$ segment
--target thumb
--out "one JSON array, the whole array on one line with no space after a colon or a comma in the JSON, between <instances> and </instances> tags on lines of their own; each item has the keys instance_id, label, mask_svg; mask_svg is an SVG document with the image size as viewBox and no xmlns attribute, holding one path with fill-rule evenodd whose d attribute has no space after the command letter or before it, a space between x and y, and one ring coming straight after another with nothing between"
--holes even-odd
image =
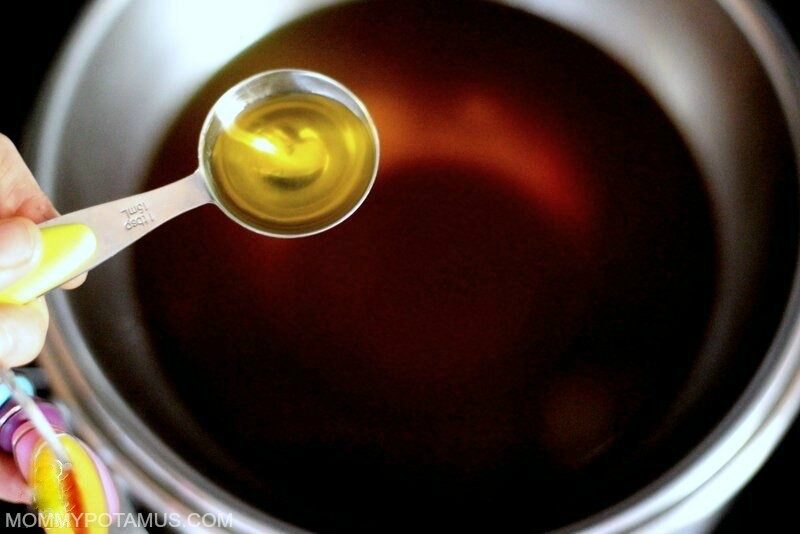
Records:
<instances>
[{"instance_id":1,"label":"thumb","mask_svg":"<svg viewBox=\"0 0 800 534\"><path fill-rule=\"evenodd\" d=\"M5 288L26 274L38 262L41 255L41 242L40 229L30 220L19 216L0 220L0 289Z\"/></svg>"}]
</instances>

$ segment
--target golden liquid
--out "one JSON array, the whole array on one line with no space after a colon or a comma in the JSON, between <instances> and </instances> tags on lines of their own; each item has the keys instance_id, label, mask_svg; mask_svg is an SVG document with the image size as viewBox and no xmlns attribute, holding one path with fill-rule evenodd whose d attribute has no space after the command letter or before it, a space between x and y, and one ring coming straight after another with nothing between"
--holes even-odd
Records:
<instances>
[{"instance_id":1,"label":"golden liquid","mask_svg":"<svg viewBox=\"0 0 800 534\"><path fill-rule=\"evenodd\" d=\"M710 405L698 411L680 395L697 360L714 297L715 273L713 220L703 181L681 137L662 110L630 74L576 35L496 2L383 0L341 3L276 30L221 70L181 113L160 148L146 187L161 186L196 169L196 133L212 103L238 80L268 70L289 67L320 71L344 83L363 99L380 131L381 163L378 185L354 217L333 231L308 239L266 239L238 227L215 209L194 210L135 245L137 296L165 378L209 437L191 448L173 419L142 405L140 412L206 476L267 513L312 532L416 531L421 530L548 531L581 519L623 499L661 475L705 435L705 427L670 411L677 405L701 418L717 416ZM98 330L94 334L106 368L136 403L143 397L111 355L119 347Z\"/></svg>"},{"instance_id":2,"label":"golden liquid","mask_svg":"<svg viewBox=\"0 0 800 534\"><path fill-rule=\"evenodd\" d=\"M369 128L343 104L324 96L301 93L273 97L244 111L221 132L213 147L211 159L212 172L218 195L227 208L246 221L266 231L277 233L302 233L324 228L346 214L361 198L371 182L376 148Z\"/></svg>"}]
</instances>

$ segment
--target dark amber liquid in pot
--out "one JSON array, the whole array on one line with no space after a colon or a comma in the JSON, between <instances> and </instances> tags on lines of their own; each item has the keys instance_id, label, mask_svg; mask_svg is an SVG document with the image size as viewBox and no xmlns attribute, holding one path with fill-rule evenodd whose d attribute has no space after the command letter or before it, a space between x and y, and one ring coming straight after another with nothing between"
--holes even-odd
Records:
<instances>
[{"instance_id":1,"label":"dark amber liquid in pot","mask_svg":"<svg viewBox=\"0 0 800 534\"><path fill-rule=\"evenodd\" d=\"M647 439L661 426L699 350L713 297L715 243L704 184L681 138L657 104L630 74L591 45L545 22L509 8L469 2L394 2L359 3L322 11L273 33L222 70L179 116L154 163L147 187L162 185L195 169L197 132L210 105L233 83L265 69L292 67L316 70L343 82L363 100L374 117L381 140L381 166L373 192L350 220L323 234L298 240L269 239L248 232L211 207L184 216L137 245L136 270L141 302L165 372L190 409L242 471L224 472L198 457L197 465L238 495L279 518L313 530L342 531L423 527L556 527L608 506L657 476L674 460Z\"/></svg>"}]
</instances>

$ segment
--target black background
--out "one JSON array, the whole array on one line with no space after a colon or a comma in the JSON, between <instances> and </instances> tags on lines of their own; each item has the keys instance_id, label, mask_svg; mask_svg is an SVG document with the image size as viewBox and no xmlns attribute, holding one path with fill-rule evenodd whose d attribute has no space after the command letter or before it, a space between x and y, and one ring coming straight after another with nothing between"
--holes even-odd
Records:
<instances>
[{"instance_id":1,"label":"black background","mask_svg":"<svg viewBox=\"0 0 800 534\"><path fill-rule=\"evenodd\" d=\"M0 131L17 143L21 143L26 119L36 100L47 69L60 51L60 46L68 34L73 23L83 7L85 0L59 0L54 2L5 2L0 5ZM795 489L797 477L800 472L800 423L797 422L765 466L739 496L719 527L719 533L762 531L770 527L782 529L797 525L797 516L794 509L798 501ZM795 0L774 0L768 2L782 19L796 43L800 43L800 19L791 16L789 11L796 11ZM0 504L0 516L25 509ZM0 531L5 531L5 516L0 521Z\"/></svg>"}]
</instances>

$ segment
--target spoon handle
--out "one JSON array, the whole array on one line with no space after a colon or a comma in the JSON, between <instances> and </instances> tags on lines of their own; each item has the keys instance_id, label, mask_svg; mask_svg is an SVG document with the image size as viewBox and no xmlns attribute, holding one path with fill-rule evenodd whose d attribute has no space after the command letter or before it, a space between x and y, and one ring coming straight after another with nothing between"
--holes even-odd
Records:
<instances>
[{"instance_id":1,"label":"spoon handle","mask_svg":"<svg viewBox=\"0 0 800 534\"><path fill-rule=\"evenodd\" d=\"M187 211L212 201L202 174L199 170L189 176L154 190L72 212L47 221L39 225L42 230L42 254L37 266L29 273L0 292L0 303L22 304L28 302L103 262L162 224Z\"/></svg>"}]
</instances>

